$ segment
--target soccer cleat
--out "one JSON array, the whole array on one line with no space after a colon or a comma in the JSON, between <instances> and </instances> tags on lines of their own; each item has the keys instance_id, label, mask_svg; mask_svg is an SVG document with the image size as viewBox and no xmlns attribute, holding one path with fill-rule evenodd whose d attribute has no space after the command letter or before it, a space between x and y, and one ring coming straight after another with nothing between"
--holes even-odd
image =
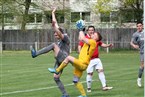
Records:
<instances>
[{"instance_id":1,"label":"soccer cleat","mask_svg":"<svg viewBox=\"0 0 145 97\"><path fill-rule=\"evenodd\" d=\"M32 58L34 58L38 55L36 55L36 51L31 45L30 47Z\"/></svg>"},{"instance_id":2,"label":"soccer cleat","mask_svg":"<svg viewBox=\"0 0 145 97\"><path fill-rule=\"evenodd\" d=\"M139 87L143 86L141 84L141 78L139 78L138 77L137 82L138 87Z\"/></svg>"},{"instance_id":3,"label":"soccer cleat","mask_svg":"<svg viewBox=\"0 0 145 97\"><path fill-rule=\"evenodd\" d=\"M110 90L114 87L110 87L106 86L101 89L104 91Z\"/></svg>"},{"instance_id":4,"label":"soccer cleat","mask_svg":"<svg viewBox=\"0 0 145 97\"><path fill-rule=\"evenodd\" d=\"M60 97L71 97L68 95L63 95Z\"/></svg>"},{"instance_id":5,"label":"soccer cleat","mask_svg":"<svg viewBox=\"0 0 145 97\"><path fill-rule=\"evenodd\" d=\"M87 91L88 93L91 92L91 88L88 88Z\"/></svg>"},{"instance_id":6,"label":"soccer cleat","mask_svg":"<svg viewBox=\"0 0 145 97\"><path fill-rule=\"evenodd\" d=\"M60 73L55 70L57 69L52 68L48 68L48 71L52 73L58 74Z\"/></svg>"},{"instance_id":7,"label":"soccer cleat","mask_svg":"<svg viewBox=\"0 0 145 97\"><path fill-rule=\"evenodd\" d=\"M88 96L84 96L80 95L80 96L77 97L86 97Z\"/></svg>"}]
</instances>

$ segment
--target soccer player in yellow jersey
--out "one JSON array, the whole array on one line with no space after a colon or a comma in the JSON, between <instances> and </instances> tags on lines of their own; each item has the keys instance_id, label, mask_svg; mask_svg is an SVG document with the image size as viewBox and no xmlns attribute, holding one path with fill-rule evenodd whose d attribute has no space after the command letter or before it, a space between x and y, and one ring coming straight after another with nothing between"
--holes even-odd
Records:
<instances>
[{"instance_id":1,"label":"soccer player in yellow jersey","mask_svg":"<svg viewBox=\"0 0 145 97\"><path fill-rule=\"evenodd\" d=\"M78 59L72 56L69 56L65 58L65 59L57 69L52 68L48 68L48 70L52 73L56 73L56 74L58 73L70 63L74 66L74 74L73 81L77 89L80 91L81 95L77 97L87 97L87 96L82 84L79 81L83 73L83 70L84 72L87 68L89 64L91 58L93 54L96 47L96 41L100 41L100 35L99 33L95 33L91 35L91 39L86 38L83 31L79 31L79 40L83 41L84 42L84 46L82 48L80 52L79 57Z\"/></svg>"}]
</instances>

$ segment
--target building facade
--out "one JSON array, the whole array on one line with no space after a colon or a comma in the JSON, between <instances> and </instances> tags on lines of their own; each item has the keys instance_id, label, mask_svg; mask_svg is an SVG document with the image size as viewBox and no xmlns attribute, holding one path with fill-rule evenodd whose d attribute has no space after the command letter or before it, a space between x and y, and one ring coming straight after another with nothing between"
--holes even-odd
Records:
<instances>
[{"instance_id":1,"label":"building facade","mask_svg":"<svg viewBox=\"0 0 145 97\"><path fill-rule=\"evenodd\" d=\"M58 6L57 19L59 23L59 24L65 28L68 28L75 29L75 22L80 19L86 20L85 21L87 26L88 25L93 25L97 28L109 28L124 27L128 28L133 27L135 27L135 23L123 23L122 22L121 27L119 22L120 18L118 15L118 8L120 4L118 0L112 0L110 4L107 6L111 6L111 10L110 12L106 14L102 13L98 13L97 10L94 6L97 4L97 0L32 0L32 4L33 3L39 6L38 7L30 6L29 13L29 18L27 22L26 29L47 29L51 28L51 7L54 6ZM9 16L4 18L5 24L4 28L12 30L13 29L19 29L21 28L21 24L18 22L19 16ZM0 28L2 28L1 26Z\"/></svg>"}]
</instances>

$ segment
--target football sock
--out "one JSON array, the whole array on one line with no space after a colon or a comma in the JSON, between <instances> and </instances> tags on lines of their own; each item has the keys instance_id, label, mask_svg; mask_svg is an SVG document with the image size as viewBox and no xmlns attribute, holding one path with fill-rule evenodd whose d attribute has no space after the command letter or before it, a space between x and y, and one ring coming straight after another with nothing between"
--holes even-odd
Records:
<instances>
[{"instance_id":1,"label":"football sock","mask_svg":"<svg viewBox=\"0 0 145 97\"><path fill-rule=\"evenodd\" d=\"M49 52L49 51L53 50L54 46L54 43L53 43L49 45L48 46L41 49L37 51L36 52L36 56Z\"/></svg>"},{"instance_id":2,"label":"football sock","mask_svg":"<svg viewBox=\"0 0 145 97\"><path fill-rule=\"evenodd\" d=\"M68 65L64 62L62 62L60 66L55 70L58 72L59 72Z\"/></svg>"},{"instance_id":3,"label":"football sock","mask_svg":"<svg viewBox=\"0 0 145 97\"><path fill-rule=\"evenodd\" d=\"M98 75L102 85L102 87L105 87L106 85L106 81L105 77L104 72L99 72Z\"/></svg>"},{"instance_id":4,"label":"football sock","mask_svg":"<svg viewBox=\"0 0 145 97\"><path fill-rule=\"evenodd\" d=\"M80 91L82 96L86 96L86 93L83 87L82 83L78 82L79 83L75 83L76 88Z\"/></svg>"},{"instance_id":5,"label":"football sock","mask_svg":"<svg viewBox=\"0 0 145 97\"><path fill-rule=\"evenodd\" d=\"M92 75L87 74L86 80L87 82L87 88L91 88L92 80Z\"/></svg>"},{"instance_id":6,"label":"football sock","mask_svg":"<svg viewBox=\"0 0 145 97\"><path fill-rule=\"evenodd\" d=\"M68 95L65 89L63 84L59 78L54 78L55 81L58 87L62 93L64 95Z\"/></svg>"},{"instance_id":7,"label":"football sock","mask_svg":"<svg viewBox=\"0 0 145 97\"><path fill-rule=\"evenodd\" d=\"M145 69L140 67L139 69L138 78L141 78L144 70Z\"/></svg>"}]
</instances>

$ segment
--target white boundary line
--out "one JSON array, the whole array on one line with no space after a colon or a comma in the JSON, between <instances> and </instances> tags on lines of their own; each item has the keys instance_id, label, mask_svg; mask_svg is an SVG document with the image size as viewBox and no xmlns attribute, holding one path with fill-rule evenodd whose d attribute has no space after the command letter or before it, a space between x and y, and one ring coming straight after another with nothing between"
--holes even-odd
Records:
<instances>
[{"instance_id":1,"label":"white boundary line","mask_svg":"<svg viewBox=\"0 0 145 97\"><path fill-rule=\"evenodd\" d=\"M20 91L16 91L8 92L0 93L0 96L5 95L13 94L20 93L25 93L30 92L43 90L56 88L59 86L50 86L52 87L47 87L34 89L24 90ZM75 84L74 83L63 85L66 87L67 86L71 86ZM119 81L117 80L106 80L109 81ZM82 81L81 83L86 83L86 81ZM96 81L100 81L98 80L92 80L93 82ZM125 80L128 81L128 80L129 79ZM124 79L123 78L123 80L124 80Z\"/></svg>"},{"instance_id":2,"label":"white boundary line","mask_svg":"<svg viewBox=\"0 0 145 97\"><path fill-rule=\"evenodd\" d=\"M47 87L34 89L25 90L19 91L8 92L0 93L0 96L5 95L13 94L18 93L23 93L30 92L43 90L50 89L58 87L59 86L50 86L52 87ZM69 84L63 86L71 86L75 84L73 83ZM82 81L84 82L80 82L82 83L86 83L86 81Z\"/></svg>"}]
</instances>

